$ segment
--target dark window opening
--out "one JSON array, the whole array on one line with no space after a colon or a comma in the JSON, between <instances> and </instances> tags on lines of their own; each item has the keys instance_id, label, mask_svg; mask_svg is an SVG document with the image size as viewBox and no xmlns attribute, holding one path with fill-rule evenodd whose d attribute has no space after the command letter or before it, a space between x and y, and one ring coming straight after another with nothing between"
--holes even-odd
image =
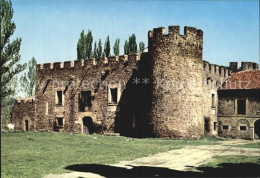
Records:
<instances>
[{"instance_id":1,"label":"dark window opening","mask_svg":"<svg viewBox=\"0 0 260 178\"><path fill-rule=\"evenodd\" d=\"M215 94L212 94L212 108L215 108Z\"/></svg>"},{"instance_id":2,"label":"dark window opening","mask_svg":"<svg viewBox=\"0 0 260 178\"><path fill-rule=\"evenodd\" d=\"M81 91L79 95L79 111L83 112L92 107L91 98L92 100L91 95L91 91Z\"/></svg>"},{"instance_id":3,"label":"dark window opening","mask_svg":"<svg viewBox=\"0 0 260 178\"><path fill-rule=\"evenodd\" d=\"M248 127L244 126L240 126L240 130L246 131L246 128Z\"/></svg>"},{"instance_id":4,"label":"dark window opening","mask_svg":"<svg viewBox=\"0 0 260 178\"><path fill-rule=\"evenodd\" d=\"M246 101L244 100L237 100L237 114L240 114L245 115L246 113Z\"/></svg>"},{"instance_id":5,"label":"dark window opening","mask_svg":"<svg viewBox=\"0 0 260 178\"><path fill-rule=\"evenodd\" d=\"M229 126L227 125L223 125L223 129L226 130L228 130Z\"/></svg>"},{"instance_id":6,"label":"dark window opening","mask_svg":"<svg viewBox=\"0 0 260 178\"><path fill-rule=\"evenodd\" d=\"M117 102L117 88L110 88L111 94L111 103L116 104Z\"/></svg>"},{"instance_id":7,"label":"dark window opening","mask_svg":"<svg viewBox=\"0 0 260 178\"><path fill-rule=\"evenodd\" d=\"M218 129L217 128L217 122L214 122L214 130Z\"/></svg>"},{"instance_id":8,"label":"dark window opening","mask_svg":"<svg viewBox=\"0 0 260 178\"><path fill-rule=\"evenodd\" d=\"M28 120L25 120L25 131L28 131L29 129L29 124Z\"/></svg>"},{"instance_id":9,"label":"dark window opening","mask_svg":"<svg viewBox=\"0 0 260 178\"><path fill-rule=\"evenodd\" d=\"M62 127L63 127L63 118L57 118L56 122L57 126Z\"/></svg>"},{"instance_id":10,"label":"dark window opening","mask_svg":"<svg viewBox=\"0 0 260 178\"><path fill-rule=\"evenodd\" d=\"M62 105L62 91L57 91L57 103L55 104L59 105Z\"/></svg>"},{"instance_id":11,"label":"dark window opening","mask_svg":"<svg viewBox=\"0 0 260 178\"><path fill-rule=\"evenodd\" d=\"M210 132L209 121L208 119L205 119L204 126L206 132Z\"/></svg>"}]
</instances>

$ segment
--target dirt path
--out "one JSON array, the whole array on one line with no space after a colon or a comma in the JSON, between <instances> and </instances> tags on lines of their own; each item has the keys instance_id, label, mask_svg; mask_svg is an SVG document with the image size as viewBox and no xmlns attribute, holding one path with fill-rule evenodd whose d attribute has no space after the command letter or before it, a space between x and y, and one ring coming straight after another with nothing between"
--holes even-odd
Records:
<instances>
[{"instance_id":1,"label":"dirt path","mask_svg":"<svg viewBox=\"0 0 260 178\"><path fill-rule=\"evenodd\" d=\"M157 167L166 168L183 171L190 167L197 167L210 161L211 157L218 155L218 156L231 155L238 155L255 156L260 157L260 149L234 147L234 145L252 143L252 141L244 140L231 140L222 142L218 145L211 145L193 146L189 146L181 149L169 151L153 155L146 157L136 159L132 161L122 161L116 164L110 165L112 166L125 168L130 169L134 166L134 167L138 166L142 166ZM81 177L103 177L97 174L77 172L71 172L73 173L68 173L57 175L48 175L44 178L53 178L60 177L58 178Z\"/></svg>"}]
</instances>

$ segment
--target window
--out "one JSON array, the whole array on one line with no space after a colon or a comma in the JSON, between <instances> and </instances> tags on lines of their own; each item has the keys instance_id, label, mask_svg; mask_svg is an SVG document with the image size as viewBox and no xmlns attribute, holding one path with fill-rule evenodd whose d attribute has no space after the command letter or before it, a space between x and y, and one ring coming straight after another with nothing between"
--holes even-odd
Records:
<instances>
[{"instance_id":1,"label":"window","mask_svg":"<svg viewBox=\"0 0 260 178\"><path fill-rule=\"evenodd\" d=\"M246 100L237 100L237 114L240 114L245 115L246 113Z\"/></svg>"},{"instance_id":2,"label":"window","mask_svg":"<svg viewBox=\"0 0 260 178\"><path fill-rule=\"evenodd\" d=\"M212 94L212 108L215 108L215 94Z\"/></svg>"},{"instance_id":3,"label":"window","mask_svg":"<svg viewBox=\"0 0 260 178\"><path fill-rule=\"evenodd\" d=\"M62 105L62 100L63 96L62 95L62 91L57 91L56 94L56 105Z\"/></svg>"},{"instance_id":4,"label":"window","mask_svg":"<svg viewBox=\"0 0 260 178\"><path fill-rule=\"evenodd\" d=\"M218 129L217 128L217 122L214 122L214 130Z\"/></svg>"},{"instance_id":5,"label":"window","mask_svg":"<svg viewBox=\"0 0 260 178\"><path fill-rule=\"evenodd\" d=\"M206 132L210 132L209 121L208 119L205 119L204 126L204 128Z\"/></svg>"},{"instance_id":6,"label":"window","mask_svg":"<svg viewBox=\"0 0 260 178\"><path fill-rule=\"evenodd\" d=\"M117 88L112 88L110 89L111 91L112 103L116 104L117 102Z\"/></svg>"},{"instance_id":7,"label":"window","mask_svg":"<svg viewBox=\"0 0 260 178\"><path fill-rule=\"evenodd\" d=\"M227 125L223 125L223 130L228 130L229 126Z\"/></svg>"},{"instance_id":8,"label":"window","mask_svg":"<svg viewBox=\"0 0 260 178\"><path fill-rule=\"evenodd\" d=\"M247 130L247 126L240 126L240 130L245 131Z\"/></svg>"},{"instance_id":9,"label":"window","mask_svg":"<svg viewBox=\"0 0 260 178\"><path fill-rule=\"evenodd\" d=\"M118 88L109 88L108 99L108 103L111 104L117 104L118 102Z\"/></svg>"},{"instance_id":10,"label":"window","mask_svg":"<svg viewBox=\"0 0 260 178\"><path fill-rule=\"evenodd\" d=\"M91 91L81 91L79 95L79 111L84 112L87 110L85 109L91 108L92 105L91 100Z\"/></svg>"},{"instance_id":11,"label":"window","mask_svg":"<svg viewBox=\"0 0 260 178\"><path fill-rule=\"evenodd\" d=\"M57 118L56 121L56 125L59 127L63 127L63 118Z\"/></svg>"}]
</instances>

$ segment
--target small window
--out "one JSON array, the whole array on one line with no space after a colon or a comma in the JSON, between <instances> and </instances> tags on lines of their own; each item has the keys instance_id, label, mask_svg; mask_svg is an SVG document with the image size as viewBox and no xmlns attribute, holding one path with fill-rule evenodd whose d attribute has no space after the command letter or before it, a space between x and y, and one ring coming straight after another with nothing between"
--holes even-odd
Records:
<instances>
[{"instance_id":1,"label":"small window","mask_svg":"<svg viewBox=\"0 0 260 178\"><path fill-rule=\"evenodd\" d=\"M246 131L247 127L248 126L240 126L240 130L245 131Z\"/></svg>"},{"instance_id":2,"label":"small window","mask_svg":"<svg viewBox=\"0 0 260 178\"><path fill-rule=\"evenodd\" d=\"M227 125L223 125L223 130L228 130L229 126Z\"/></svg>"},{"instance_id":3,"label":"small window","mask_svg":"<svg viewBox=\"0 0 260 178\"><path fill-rule=\"evenodd\" d=\"M212 108L215 108L215 94L212 94Z\"/></svg>"},{"instance_id":4,"label":"small window","mask_svg":"<svg viewBox=\"0 0 260 178\"><path fill-rule=\"evenodd\" d=\"M117 88L112 88L114 89L111 88L112 104L113 103L117 103Z\"/></svg>"},{"instance_id":5,"label":"small window","mask_svg":"<svg viewBox=\"0 0 260 178\"><path fill-rule=\"evenodd\" d=\"M108 101L109 104L117 104L118 100L118 88L109 88L109 92Z\"/></svg>"},{"instance_id":6,"label":"small window","mask_svg":"<svg viewBox=\"0 0 260 178\"><path fill-rule=\"evenodd\" d=\"M245 115L246 111L246 100L237 100L237 114Z\"/></svg>"},{"instance_id":7,"label":"small window","mask_svg":"<svg viewBox=\"0 0 260 178\"><path fill-rule=\"evenodd\" d=\"M214 122L214 130L218 129L217 128L217 122Z\"/></svg>"},{"instance_id":8,"label":"small window","mask_svg":"<svg viewBox=\"0 0 260 178\"><path fill-rule=\"evenodd\" d=\"M56 125L60 127L63 127L63 118L57 118L56 121Z\"/></svg>"},{"instance_id":9,"label":"small window","mask_svg":"<svg viewBox=\"0 0 260 178\"><path fill-rule=\"evenodd\" d=\"M58 105L62 105L62 99L63 95L62 97L62 91L57 91L56 94L57 94L56 99L56 104Z\"/></svg>"}]
</instances>

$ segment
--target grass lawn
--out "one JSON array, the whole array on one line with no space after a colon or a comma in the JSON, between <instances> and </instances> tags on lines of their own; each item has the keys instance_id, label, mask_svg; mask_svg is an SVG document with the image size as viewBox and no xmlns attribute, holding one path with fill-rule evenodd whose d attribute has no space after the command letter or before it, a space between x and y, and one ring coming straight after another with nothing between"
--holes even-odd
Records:
<instances>
[{"instance_id":1,"label":"grass lawn","mask_svg":"<svg viewBox=\"0 0 260 178\"><path fill-rule=\"evenodd\" d=\"M236 145L236 147L250 148L255 148L260 149L260 142L255 142L257 143L252 143L246 144Z\"/></svg>"},{"instance_id":2,"label":"grass lawn","mask_svg":"<svg viewBox=\"0 0 260 178\"><path fill-rule=\"evenodd\" d=\"M225 163L237 163L235 164L242 163L255 163L259 165L260 165L260 159L258 157L248 156L241 156L243 155L239 156L237 155L233 156L231 155L228 155L224 156L217 156L213 157L209 163L199 166L202 167L219 167L220 164Z\"/></svg>"},{"instance_id":3,"label":"grass lawn","mask_svg":"<svg viewBox=\"0 0 260 178\"><path fill-rule=\"evenodd\" d=\"M204 137L198 140L183 140L161 139L150 138L129 140L129 138L120 136L108 136L95 134L90 135L62 133L24 132L12 132L6 133L2 132L1 142L1 164L2 168L1 173L1 177L38 177L53 173L60 173L69 172L64 167L75 164L110 164L125 160L132 160L136 158L150 155L169 150L183 148L184 146L197 145L217 144L218 139L214 137Z\"/></svg>"}]
</instances>

